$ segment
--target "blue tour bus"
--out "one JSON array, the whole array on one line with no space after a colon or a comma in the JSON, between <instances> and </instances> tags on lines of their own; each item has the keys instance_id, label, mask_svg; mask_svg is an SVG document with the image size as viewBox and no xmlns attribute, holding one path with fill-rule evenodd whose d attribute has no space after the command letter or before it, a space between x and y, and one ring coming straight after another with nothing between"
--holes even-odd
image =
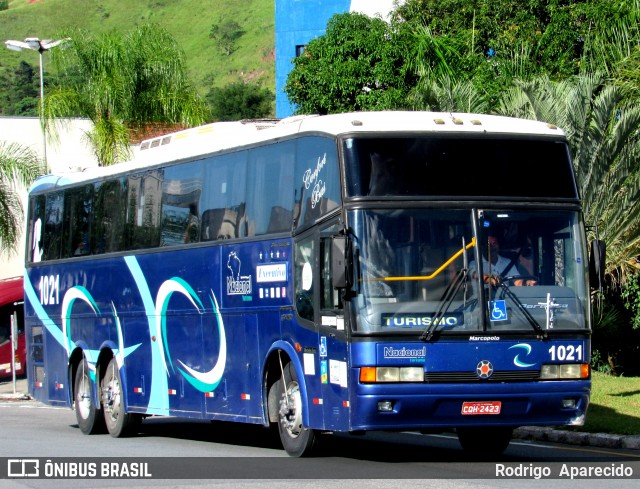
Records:
<instances>
[{"instance_id":1,"label":"blue tour bus","mask_svg":"<svg viewBox=\"0 0 640 489\"><path fill-rule=\"evenodd\" d=\"M414 112L379 112L295 117L282 120L215 123L142 142L131 162L42 177L30 189L27 229L25 304L30 394L44 403L74 407L80 429L87 434L106 429L114 438L133 433L146 416L167 415L277 426L284 449L293 456L309 454L321 432L361 433L370 430L456 430L462 447L500 454L508 445L515 426L583 424L590 396L590 310L587 248L579 197L566 140L560 129L542 122L481 115Z\"/></svg>"}]
</instances>

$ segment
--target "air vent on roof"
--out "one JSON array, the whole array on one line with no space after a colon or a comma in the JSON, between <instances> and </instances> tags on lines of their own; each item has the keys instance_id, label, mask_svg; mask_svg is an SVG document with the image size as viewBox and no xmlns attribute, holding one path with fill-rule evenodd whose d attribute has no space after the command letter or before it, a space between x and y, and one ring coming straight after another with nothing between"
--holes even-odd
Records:
<instances>
[{"instance_id":1,"label":"air vent on roof","mask_svg":"<svg viewBox=\"0 0 640 489\"><path fill-rule=\"evenodd\" d=\"M259 130L274 127L281 119L269 118L261 118L259 119L246 119L240 120L240 124L252 124Z\"/></svg>"}]
</instances>

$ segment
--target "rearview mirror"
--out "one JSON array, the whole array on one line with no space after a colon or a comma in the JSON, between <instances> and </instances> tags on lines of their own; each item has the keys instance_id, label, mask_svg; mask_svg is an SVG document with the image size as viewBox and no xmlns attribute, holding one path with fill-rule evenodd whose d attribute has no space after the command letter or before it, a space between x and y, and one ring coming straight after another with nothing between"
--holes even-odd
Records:
<instances>
[{"instance_id":1,"label":"rearview mirror","mask_svg":"<svg viewBox=\"0 0 640 489\"><path fill-rule=\"evenodd\" d=\"M334 288L339 289L347 287L347 275L346 252L346 236L334 236L332 239L331 266L332 278L332 284Z\"/></svg>"},{"instance_id":2,"label":"rearview mirror","mask_svg":"<svg viewBox=\"0 0 640 489\"><path fill-rule=\"evenodd\" d=\"M589 270L589 278L590 286L595 289L600 289L604 284L605 276L606 254L606 243L602 240L593 240L590 245Z\"/></svg>"}]
</instances>

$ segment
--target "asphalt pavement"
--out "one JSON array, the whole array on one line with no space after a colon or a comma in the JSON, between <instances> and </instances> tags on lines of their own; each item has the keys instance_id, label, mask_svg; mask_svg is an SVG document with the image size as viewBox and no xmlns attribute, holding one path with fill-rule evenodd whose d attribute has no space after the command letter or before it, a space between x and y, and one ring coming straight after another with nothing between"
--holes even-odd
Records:
<instances>
[{"instance_id":1,"label":"asphalt pavement","mask_svg":"<svg viewBox=\"0 0 640 489\"><path fill-rule=\"evenodd\" d=\"M600 433L577 432L544 427L520 427L514 431L514 438L537 441L543 441L575 445L599 447L617 449L627 449L640 450L640 435L621 435ZM24 401L37 402L28 394L27 378L19 378L14 382L12 378L0 380L0 402L15 401Z\"/></svg>"}]
</instances>

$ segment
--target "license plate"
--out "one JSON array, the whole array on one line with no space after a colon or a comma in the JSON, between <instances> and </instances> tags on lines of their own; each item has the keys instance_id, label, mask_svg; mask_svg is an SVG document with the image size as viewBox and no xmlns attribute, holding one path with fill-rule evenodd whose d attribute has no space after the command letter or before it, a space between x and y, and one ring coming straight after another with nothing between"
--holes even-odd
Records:
<instances>
[{"instance_id":1,"label":"license plate","mask_svg":"<svg viewBox=\"0 0 640 489\"><path fill-rule=\"evenodd\" d=\"M487 401L483 402L463 402L461 411L462 415L495 415L500 414L501 408L501 401Z\"/></svg>"}]
</instances>

